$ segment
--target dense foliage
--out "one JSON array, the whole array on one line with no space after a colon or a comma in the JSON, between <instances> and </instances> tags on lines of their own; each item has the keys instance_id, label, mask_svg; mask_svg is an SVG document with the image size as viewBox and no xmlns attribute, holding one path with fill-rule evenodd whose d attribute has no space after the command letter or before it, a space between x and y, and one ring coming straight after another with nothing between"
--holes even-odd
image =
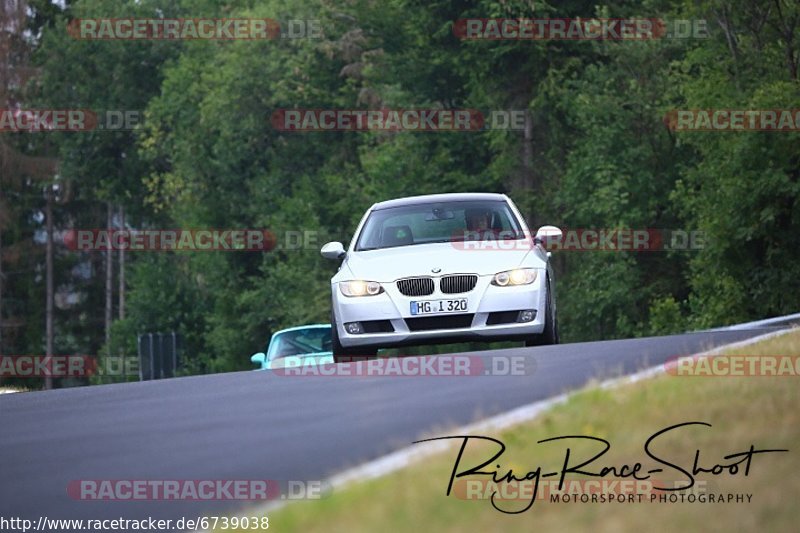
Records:
<instances>
[{"instance_id":1,"label":"dense foliage","mask_svg":"<svg viewBox=\"0 0 800 533\"><path fill-rule=\"evenodd\" d=\"M16 135L12 140L21 151L58 157L60 183L69 183L70 196L56 206L56 227L106 227L106 202L125 207L130 227L271 228L282 241L285 231L315 231L320 246L328 235L346 241L364 211L373 202L404 195L458 191L505 191L524 210L533 228L545 223L574 228L667 228L703 231L707 247L695 252L567 252L556 254L562 339L574 341L668 333L796 312L800 297L800 135L787 132L674 132L665 127L664 116L672 109L800 109L800 8L794 0L755 0L744 5L730 0L611 2L600 8L593 2L410 0L269 0L261 2L153 1L73 1L61 13L36 12L40 35L31 45L40 74L24 94L30 107L143 110L145 123L133 132L58 133ZM210 372L249 368L248 357L278 328L329 319L329 280L337 266L321 258L316 248L288 249L262 253L141 253L128 255L126 317L113 323L113 352L136 353L136 332L176 330L183 334L188 372ZM369 132L283 133L270 126L271 112L284 108L382 108L526 109L532 128L461 133ZM323 38L243 41L80 41L66 32L69 19L101 16L254 17L319 20ZM467 17L654 17L708 21L709 38L632 41L462 41L452 34L454 20ZM82 296L59 307L55 343L57 353L104 353L102 254L81 254L58 247L56 287ZM5 317L23 319L17 335L6 334L0 352L42 353L44 324L43 255L39 252L17 257L5 284ZM0 217L6 248L42 249L41 184L21 176L3 176L4 198L14 198L14 217Z\"/></svg>"}]
</instances>

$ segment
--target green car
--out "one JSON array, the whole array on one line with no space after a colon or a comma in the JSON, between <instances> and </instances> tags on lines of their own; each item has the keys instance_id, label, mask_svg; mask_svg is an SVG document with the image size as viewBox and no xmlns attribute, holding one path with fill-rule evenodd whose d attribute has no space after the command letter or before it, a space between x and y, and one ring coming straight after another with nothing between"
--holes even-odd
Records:
<instances>
[{"instance_id":1,"label":"green car","mask_svg":"<svg viewBox=\"0 0 800 533\"><path fill-rule=\"evenodd\" d=\"M322 364L333 363L331 328L331 324L316 324L290 328L278 331L272 335L266 351L251 355L251 362L261 366L257 370L271 370L291 366L305 366L309 364L308 358L316 359L315 364Z\"/></svg>"}]
</instances>

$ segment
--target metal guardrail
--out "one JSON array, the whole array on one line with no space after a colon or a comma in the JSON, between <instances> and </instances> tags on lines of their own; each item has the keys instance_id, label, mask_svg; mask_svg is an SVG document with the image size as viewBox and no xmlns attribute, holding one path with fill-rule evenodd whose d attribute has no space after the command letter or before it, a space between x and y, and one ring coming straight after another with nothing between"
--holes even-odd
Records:
<instances>
[{"instance_id":1,"label":"metal guardrail","mask_svg":"<svg viewBox=\"0 0 800 533\"><path fill-rule=\"evenodd\" d=\"M140 381L175 377L179 364L179 353L181 345L180 335L173 331L169 333L149 333L137 335L137 341L139 360L139 377Z\"/></svg>"},{"instance_id":2,"label":"metal guardrail","mask_svg":"<svg viewBox=\"0 0 800 533\"><path fill-rule=\"evenodd\" d=\"M710 329L705 331L729 331L736 330L751 329L784 325L788 325L794 323L800 323L800 313L793 314L776 317L722 327Z\"/></svg>"}]
</instances>

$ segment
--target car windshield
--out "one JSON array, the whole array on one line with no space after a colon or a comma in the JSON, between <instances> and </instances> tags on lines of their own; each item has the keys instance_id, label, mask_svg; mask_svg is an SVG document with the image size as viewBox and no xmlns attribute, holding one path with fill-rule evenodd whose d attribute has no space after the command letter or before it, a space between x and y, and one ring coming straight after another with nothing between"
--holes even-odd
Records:
<instances>
[{"instance_id":1,"label":"car windshield","mask_svg":"<svg viewBox=\"0 0 800 533\"><path fill-rule=\"evenodd\" d=\"M421 244L462 241L469 239L521 239L525 237L518 221L507 203L503 201L452 201L454 202L427 203L374 210L366 221L356 244L355 251L362 251Z\"/></svg>"},{"instance_id":2,"label":"car windshield","mask_svg":"<svg viewBox=\"0 0 800 533\"><path fill-rule=\"evenodd\" d=\"M283 332L275 335L272 339L269 346L269 360L273 361L285 357L313 353L331 351L332 347L331 340L331 331L330 327L318 327L316 328L307 328Z\"/></svg>"}]
</instances>

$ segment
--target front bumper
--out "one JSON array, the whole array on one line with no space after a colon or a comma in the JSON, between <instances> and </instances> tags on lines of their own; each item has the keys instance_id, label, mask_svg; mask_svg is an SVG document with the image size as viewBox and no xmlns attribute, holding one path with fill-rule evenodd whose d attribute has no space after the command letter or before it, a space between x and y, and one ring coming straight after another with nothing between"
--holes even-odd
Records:
<instances>
[{"instance_id":1,"label":"front bumper","mask_svg":"<svg viewBox=\"0 0 800 533\"><path fill-rule=\"evenodd\" d=\"M544 328L546 299L546 271L540 270L536 280L530 285L510 287L500 287L491 285L492 276L479 276L475 288L468 292L455 294L444 294L439 291L439 282L431 295L416 297L400 294L395 282L383 283L384 292L376 296L350 297L342 296L337 283L332 284L333 305L340 344L345 347L374 347L387 348L406 345L473 340L505 340L522 339L542 332ZM467 310L452 314L422 315L426 318L439 317L443 320L428 320L422 330L419 321L421 317L411 315L411 301L467 298ZM344 325L353 322L364 322L383 321L383 329L394 329L390 331L349 334ZM536 310L534 319L527 322L508 321L513 313L524 310Z\"/></svg>"}]
</instances>

